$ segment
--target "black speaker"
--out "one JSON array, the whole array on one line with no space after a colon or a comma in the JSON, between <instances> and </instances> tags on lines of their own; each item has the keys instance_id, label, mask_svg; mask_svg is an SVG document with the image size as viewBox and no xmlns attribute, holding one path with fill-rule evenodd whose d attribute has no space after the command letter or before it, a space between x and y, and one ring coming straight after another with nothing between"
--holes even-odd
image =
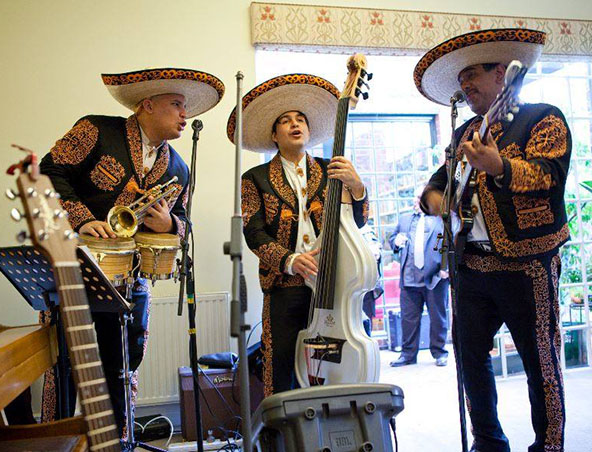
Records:
<instances>
[{"instance_id":1,"label":"black speaker","mask_svg":"<svg viewBox=\"0 0 592 452\"><path fill-rule=\"evenodd\" d=\"M205 369L200 372L198 379L200 391L200 403L203 435L204 439L211 435L222 440L235 436L235 432L240 423L240 399L239 376L237 370L225 369ZM191 369L187 367L179 367L179 373L180 403L182 436L187 441L195 441L197 436L195 413L194 387ZM250 384L251 411L252 413L263 399L263 384L256 376L250 375Z\"/></svg>"}]
</instances>

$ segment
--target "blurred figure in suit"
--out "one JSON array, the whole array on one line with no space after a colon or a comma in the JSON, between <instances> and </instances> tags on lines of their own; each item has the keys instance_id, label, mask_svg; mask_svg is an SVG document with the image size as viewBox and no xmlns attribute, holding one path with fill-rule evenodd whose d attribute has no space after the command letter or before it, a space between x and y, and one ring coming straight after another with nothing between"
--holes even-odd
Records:
<instances>
[{"instance_id":1,"label":"blurred figure in suit","mask_svg":"<svg viewBox=\"0 0 592 452\"><path fill-rule=\"evenodd\" d=\"M389 240L394 253L400 253L401 272L399 281L401 292L400 300L402 323L402 352L398 359L389 363L393 368L416 363L419 346L421 318L425 303L430 319L430 350L438 366L446 366L448 355L445 346L448 325L447 318L447 310L449 287L448 273L440 269L442 258L436 247L438 242L438 234L442 233L443 225L440 217L426 216L419 208L419 196L415 196L414 211L400 216L399 221Z\"/></svg>"}]
</instances>

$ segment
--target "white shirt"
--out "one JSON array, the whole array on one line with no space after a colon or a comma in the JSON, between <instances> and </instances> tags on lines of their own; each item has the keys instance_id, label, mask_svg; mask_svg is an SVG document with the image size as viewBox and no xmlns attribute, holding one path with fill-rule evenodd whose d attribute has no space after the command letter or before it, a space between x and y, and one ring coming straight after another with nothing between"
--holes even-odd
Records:
<instances>
[{"instance_id":1,"label":"white shirt","mask_svg":"<svg viewBox=\"0 0 592 452\"><path fill-rule=\"evenodd\" d=\"M288 261L286 267L286 273L293 275L292 266L293 261L299 254L311 251L316 238L315 232L311 218L306 209L308 199L307 186L307 154L305 153L301 160L297 163L291 162L280 155L281 162L288 182L290 186L295 192L298 202L298 228L295 254Z\"/></svg>"},{"instance_id":2,"label":"white shirt","mask_svg":"<svg viewBox=\"0 0 592 452\"><path fill-rule=\"evenodd\" d=\"M154 164L158 153L158 149L165 143L163 142L156 146L151 146L149 143L149 139L140 126L141 140L142 140L143 160L143 174L139 176L144 177L151 170Z\"/></svg>"}]
</instances>

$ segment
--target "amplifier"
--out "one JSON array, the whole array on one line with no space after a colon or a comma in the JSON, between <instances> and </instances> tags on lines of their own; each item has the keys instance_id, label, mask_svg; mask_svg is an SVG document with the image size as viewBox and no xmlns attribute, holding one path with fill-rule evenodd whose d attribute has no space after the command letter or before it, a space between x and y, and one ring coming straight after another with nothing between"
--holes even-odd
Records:
<instances>
[{"instance_id":1,"label":"amplifier","mask_svg":"<svg viewBox=\"0 0 592 452\"><path fill-rule=\"evenodd\" d=\"M200 402L203 436L204 440L211 435L221 440L235 436L234 432L240 424L240 392L238 372L228 369L201 369L198 379L200 390ZM179 384L182 436L187 441L195 441L197 437L195 414L194 387L191 369L187 367L179 367ZM263 399L263 384L256 376L250 375L250 392L251 414Z\"/></svg>"}]
</instances>

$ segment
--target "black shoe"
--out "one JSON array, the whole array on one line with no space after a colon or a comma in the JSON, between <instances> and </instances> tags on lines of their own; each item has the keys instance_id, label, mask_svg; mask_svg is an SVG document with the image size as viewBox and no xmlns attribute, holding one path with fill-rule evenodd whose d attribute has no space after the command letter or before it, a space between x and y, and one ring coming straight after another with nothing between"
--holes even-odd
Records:
<instances>
[{"instance_id":1,"label":"black shoe","mask_svg":"<svg viewBox=\"0 0 592 452\"><path fill-rule=\"evenodd\" d=\"M447 365L448 359L448 357L446 356L441 356L437 358L435 362L436 366L442 367Z\"/></svg>"},{"instance_id":2,"label":"black shoe","mask_svg":"<svg viewBox=\"0 0 592 452\"><path fill-rule=\"evenodd\" d=\"M416 364L417 363L417 359L406 359L405 357L401 356L396 360L390 362L390 366L393 367L398 367L407 365Z\"/></svg>"}]
</instances>

